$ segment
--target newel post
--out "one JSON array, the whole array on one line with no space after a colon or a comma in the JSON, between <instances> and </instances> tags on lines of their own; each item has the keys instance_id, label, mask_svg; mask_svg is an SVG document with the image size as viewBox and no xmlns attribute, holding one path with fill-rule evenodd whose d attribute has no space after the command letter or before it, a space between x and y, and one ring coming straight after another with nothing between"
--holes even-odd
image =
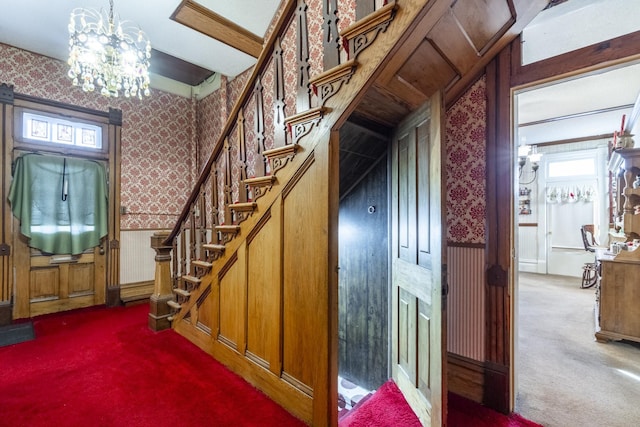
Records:
<instances>
[{"instance_id":1,"label":"newel post","mask_svg":"<svg viewBox=\"0 0 640 427\"><path fill-rule=\"evenodd\" d=\"M162 245L168 236L169 232L156 232L151 237L151 247L156 251L155 262L155 268L154 291L150 298L150 310L148 320L148 325L151 330L158 331L170 328L170 322L168 318L171 314L171 310L166 301L173 300L171 270L171 254L172 246Z\"/></svg>"}]
</instances>

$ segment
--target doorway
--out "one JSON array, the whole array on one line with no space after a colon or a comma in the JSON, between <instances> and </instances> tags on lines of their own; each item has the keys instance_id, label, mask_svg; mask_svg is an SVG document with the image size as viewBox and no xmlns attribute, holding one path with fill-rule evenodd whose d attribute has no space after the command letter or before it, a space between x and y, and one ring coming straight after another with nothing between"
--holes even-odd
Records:
<instances>
[{"instance_id":1,"label":"doorway","mask_svg":"<svg viewBox=\"0 0 640 427\"><path fill-rule=\"evenodd\" d=\"M610 78L638 72L636 63L586 73L514 93L515 124L514 141L537 146L537 151L543 154L538 164L538 175L532 187L530 221L518 215L516 224L519 270L516 274L514 327L516 348L514 360L515 384L515 410L528 418L554 425L553 421L540 419L540 413L533 412L530 403L522 400L532 390L521 387L537 387L541 382L522 375L531 375L530 346L545 346L547 355L560 353L565 343L577 338L593 357L587 364L596 371L614 371L609 358L598 356L609 351L594 341L593 307L596 303L597 289L580 289L583 262L593 262L593 254L585 252L579 232L581 225L595 224L598 243L606 246L612 237L615 219L610 216L610 183L607 159L614 132L629 132L635 126L630 120L638 95L637 78L625 78L625 87L617 86L618 82L609 82ZM591 302L581 306L579 316L562 316L572 312L561 305L548 315L556 320L552 330L532 330L529 316L532 312L541 315L551 309L545 297L562 299L568 289ZM599 402L603 388L592 388L588 382L581 385L579 393ZM574 398L562 395L559 387L545 393L557 398L535 403L555 408L554 401ZM530 171L530 159L523 159L525 174ZM556 105L573 106L574 110L564 110ZM574 327L578 317L583 324L581 329ZM585 332L576 337L576 330ZM615 91L622 91L622 99Z\"/></svg>"},{"instance_id":2,"label":"doorway","mask_svg":"<svg viewBox=\"0 0 640 427\"><path fill-rule=\"evenodd\" d=\"M13 131L6 152L13 167L13 174L5 182L5 193L9 194L12 184L11 204L6 205L5 220L12 224L12 253L14 289L13 319L24 318L97 305L115 305L120 303L118 275L119 259L119 166L120 112L116 110L104 113L51 102L42 104L35 99L23 100L17 93L11 119Z\"/></svg>"},{"instance_id":3,"label":"doorway","mask_svg":"<svg viewBox=\"0 0 640 427\"><path fill-rule=\"evenodd\" d=\"M390 296L388 282L389 236L389 179L388 156L389 138L385 135L348 121L341 127L340 135L339 259L338 284L339 290L338 325L339 353L339 373L338 386L340 411L349 410L368 394L381 386L390 377L389 364L389 304Z\"/></svg>"}]
</instances>

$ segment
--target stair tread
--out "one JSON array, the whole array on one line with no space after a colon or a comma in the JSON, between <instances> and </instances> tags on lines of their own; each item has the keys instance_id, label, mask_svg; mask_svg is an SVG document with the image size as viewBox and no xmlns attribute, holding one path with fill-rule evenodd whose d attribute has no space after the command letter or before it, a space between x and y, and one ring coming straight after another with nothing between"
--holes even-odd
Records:
<instances>
[{"instance_id":1,"label":"stair tread","mask_svg":"<svg viewBox=\"0 0 640 427\"><path fill-rule=\"evenodd\" d=\"M240 226L238 225L218 225L220 226L215 226L215 229L218 231L236 231L240 229Z\"/></svg>"},{"instance_id":2,"label":"stair tread","mask_svg":"<svg viewBox=\"0 0 640 427\"><path fill-rule=\"evenodd\" d=\"M167 300L167 305L175 309L179 309L181 308L181 304L177 303L176 301L170 300L168 302Z\"/></svg>"},{"instance_id":3,"label":"stair tread","mask_svg":"<svg viewBox=\"0 0 640 427\"><path fill-rule=\"evenodd\" d=\"M185 275L181 276L181 278L186 281L193 283L200 283L201 281L201 279L197 277L189 275Z\"/></svg>"},{"instance_id":4,"label":"stair tread","mask_svg":"<svg viewBox=\"0 0 640 427\"><path fill-rule=\"evenodd\" d=\"M243 181L246 184L250 185L254 184L261 185L259 184L273 183L276 179L277 178L273 175L267 175L265 176L249 178L248 178Z\"/></svg>"},{"instance_id":5,"label":"stair tread","mask_svg":"<svg viewBox=\"0 0 640 427\"><path fill-rule=\"evenodd\" d=\"M210 268L212 267L212 263L205 261L197 260L195 260L191 262L191 264L196 266L206 268ZM205 246L207 245L203 245L203 247Z\"/></svg>"},{"instance_id":6,"label":"stair tread","mask_svg":"<svg viewBox=\"0 0 640 427\"><path fill-rule=\"evenodd\" d=\"M254 209L257 205L257 203L255 202L241 202L243 203L237 203L231 204L228 206L232 209L237 210L250 210Z\"/></svg>"},{"instance_id":7,"label":"stair tread","mask_svg":"<svg viewBox=\"0 0 640 427\"><path fill-rule=\"evenodd\" d=\"M180 288L174 288L173 291L174 293L184 297L188 297L192 294L188 291Z\"/></svg>"},{"instance_id":8,"label":"stair tread","mask_svg":"<svg viewBox=\"0 0 640 427\"><path fill-rule=\"evenodd\" d=\"M225 247L225 245L215 244L203 244L202 247L207 250L224 251Z\"/></svg>"}]
</instances>

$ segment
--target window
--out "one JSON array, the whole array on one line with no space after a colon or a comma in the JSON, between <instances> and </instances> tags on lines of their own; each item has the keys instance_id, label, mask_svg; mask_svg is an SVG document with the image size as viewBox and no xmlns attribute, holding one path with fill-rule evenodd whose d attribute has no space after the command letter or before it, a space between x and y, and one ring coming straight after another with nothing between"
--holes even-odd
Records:
<instances>
[{"instance_id":1,"label":"window","mask_svg":"<svg viewBox=\"0 0 640 427\"><path fill-rule=\"evenodd\" d=\"M596 176L596 171L595 160L592 158L586 158L584 159L553 161L549 162L548 167L548 178L574 177L577 176Z\"/></svg>"},{"instance_id":2,"label":"window","mask_svg":"<svg viewBox=\"0 0 640 427\"><path fill-rule=\"evenodd\" d=\"M73 146L80 148L100 150L102 147L102 127L87 123L68 120L46 115L23 111L22 114L22 130L21 139L27 142L58 144Z\"/></svg>"}]
</instances>

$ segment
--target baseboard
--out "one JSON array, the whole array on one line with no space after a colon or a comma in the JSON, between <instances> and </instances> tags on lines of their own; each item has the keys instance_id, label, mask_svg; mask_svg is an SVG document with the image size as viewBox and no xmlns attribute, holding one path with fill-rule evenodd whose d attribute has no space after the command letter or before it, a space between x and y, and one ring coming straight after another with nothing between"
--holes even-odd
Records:
<instances>
[{"instance_id":1,"label":"baseboard","mask_svg":"<svg viewBox=\"0 0 640 427\"><path fill-rule=\"evenodd\" d=\"M120 287L120 298L124 305L131 305L146 302L148 302L154 290L154 281L145 281L136 283L122 284Z\"/></svg>"},{"instance_id":2,"label":"baseboard","mask_svg":"<svg viewBox=\"0 0 640 427\"><path fill-rule=\"evenodd\" d=\"M0 326L3 326L8 325L12 323L12 318L13 304L6 302L8 303L0 303Z\"/></svg>"},{"instance_id":3,"label":"baseboard","mask_svg":"<svg viewBox=\"0 0 640 427\"><path fill-rule=\"evenodd\" d=\"M448 370L447 375L448 387L448 391L479 403L483 402L485 372L484 363L462 356L452 353L447 353L447 364Z\"/></svg>"},{"instance_id":4,"label":"baseboard","mask_svg":"<svg viewBox=\"0 0 640 427\"><path fill-rule=\"evenodd\" d=\"M484 388L482 403L490 408L507 415L510 411L509 404L509 370L507 366L489 362L484 362L485 371Z\"/></svg>"}]
</instances>

